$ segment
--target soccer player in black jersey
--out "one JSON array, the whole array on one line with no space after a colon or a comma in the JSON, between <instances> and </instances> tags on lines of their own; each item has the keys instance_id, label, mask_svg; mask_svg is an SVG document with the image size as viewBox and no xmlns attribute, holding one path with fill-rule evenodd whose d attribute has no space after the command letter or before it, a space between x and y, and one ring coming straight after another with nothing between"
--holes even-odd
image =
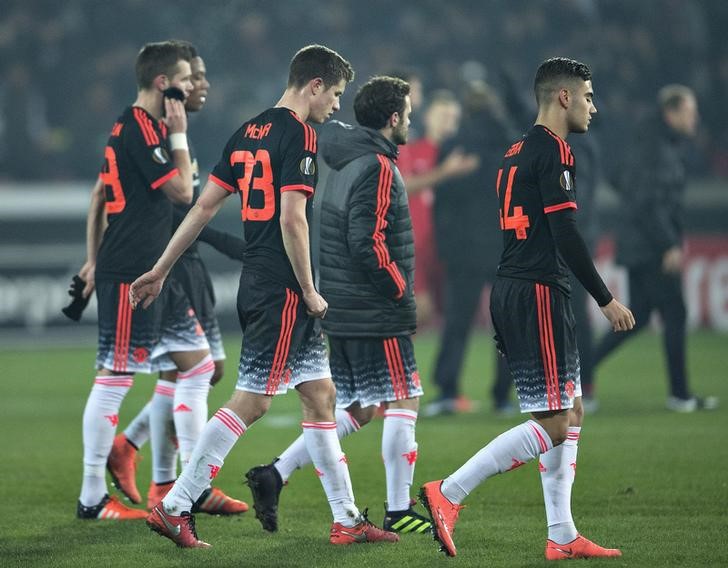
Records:
<instances>
[{"instance_id":1,"label":"soccer player in black jersey","mask_svg":"<svg viewBox=\"0 0 728 568\"><path fill-rule=\"evenodd\" d=\"M491 296L491 311L499 350L505 355L518 392L521 411L530 413L533 418L499 435L447 479L426 483L419 494L432 517L437 538L448 556L457 553L452 537L463 499L482 482L497 474L507 472L539 457L549 535L545 552L547 560L621 556L620 550L603 548L578 534L571 516L570 498L576 467L576 453L583 415L574 320L569 298L568 268L595 299L615 331L627 331L635 325L632 312L613 298L597 272L575 224L576 190L574 158L565 139L569 133L585 133L595 110L590 70L582 63L564 58L552 58L540 65L533 83L539 110L535 125L506 151L496 184L500 206L500 224L504 238L504 249Z\"/></svg>"},{"instance_id":2,"label":"soccer player in black jersey","mask_svg":"<svg viewBox=\"0 0 728 568\"><path fill-rule=\"evenodd\" d=\"M142 502L135 480L137 451L151 438L152 480L147 495L147 509L151 510L167 493L177 476L176 462L179 454L183 466L188 460L198 436L207 420L207 385L201 380L185 378L177 384L178 371L172 358L166 355L154 360L154 366L161 370L153 396L122 433L116 436L108 459L107 466L117 487L135 503ZM199 253L197 243L193 243L173 269L171 277L176 282L172 293L185 295L187 305L193 309L210 346L210 354L214 363L214 372L209 382L214 385L223 375L224 350L218 322L214 312L214 294L210 277ZM186 42L180 42L189 52L189 56L193 89L184 101L185 110L189 113L199 112L205 104L210 84L207 79L205 63L194 46ZM210 514L238 514L248 510L247 504L226 495L218 488L211 487L202 494L195 509ZM206 227L199 239L234 259L241 260L245 244L241 238ZM199 166L190 144L193 181L193 203L200 196ZM192 205L175 203L173 228L177 227ZM182 314L167 314L167 320L173 328L179 317L186 320L188 308L185 304Z\"/></svg>"},{"instance_id":3,"label":"soccer player in black jersey","mask_svg":"<svg viewBox=\"0 0 728 568\"><path fill-rule=\"evenodd\" d=\"M187 121L183 103L163 96L166 88L177 87L186 96L192 89L189 52L171 41L144 45L136 59L138 95L133 105L126 109L114 126L105 150L102 171L92 193L87 224L87 260L79 274L86 282L85 295L96 289L98 299L99 343L96 365L98 372L86 405L83 418L84 474L77 515L86 519L123 519L144 518L144 512L126 508L106 494L105 468L118 422L118 410L133 381L134 372L151 372L154 359L168 353L181 371L193 372L210 354L205 336L194 333L198 324L193 314L183 318L165 345L161 344L165 305L170 297L166 290L161 304L148 312L132 313L128 297L129 285L139 275L149 269L168 241L172 227L172 202L189 203L192 198L192 169L186 142ZM181 310L188 306L174 306Z\"/></svg>"},{"instance_id":4,"label":"soccer player in black jersey","mask_svg":"<svg viewBox=\"0 0 728 568\"><path fill-rule=\"evenodd\" d=\"M159 293L174 263L230 194L239 193L246 247L238 297L238 311L244 337L236 389L230 400L208 421L188 465L164 500L154 508L146 521L150 527L182 547L208 547L197 537L190 508L218 471L240 435L269 409L273 396L295 386L303 406L303 429L308 448L335 516L329 540L336 545L378 540L397 541L398 536L374 527L358 510L354 502L345 456L341 452L334 415L335 388L332 381L322 335L314 320L326 316L327 304L314 287L310 256L307 212L317 179L316 134L307 121L322 123L339 107L339 100L354 73L349 63L333 50L315 44L302 49L292 58L287 89L274 107L245 122L230 139L199 200L187 215L154 268L133 283L130 293L133 304L148 307Z\"/></svg>"},{"instance_id":5,"label":"soccer player in black jersey","mask_svg":"<svg viewBox=\"0 0 728 568\"><path fill-rule=\"evenodd\" d=\"M314 222L321 235L318 259L320 289L329 303L329 312L321 324L329 339L330 359L337 399L336 422L339 438L351 434L372 420L380 404L385 408L381 452L386 474L386 506L383 528L396 532L430 533L431 523L412 508L410 492L418 453L415 431L420 398L423 393L416 364L412 339L417 324L414 285L415 246L405 184L396 165L398 147L407 143L411 107L409 84L397 77L379 76L371 79L358 90L353 105L359 127L332 120L322 128L319 142L321 155L332 169L317 205L321 214ZM277 530L277 506L281 488L295 470L311 462L303 436L299 436L273 463L255 467L246 474L256 508L264 511L261 520L264 530Z\"/></svg>"}]
</instances>

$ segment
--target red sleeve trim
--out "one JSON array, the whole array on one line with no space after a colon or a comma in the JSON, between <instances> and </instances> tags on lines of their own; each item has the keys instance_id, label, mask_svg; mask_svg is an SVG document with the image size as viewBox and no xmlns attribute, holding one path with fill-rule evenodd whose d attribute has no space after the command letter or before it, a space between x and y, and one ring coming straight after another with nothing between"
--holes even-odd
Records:
<instances>
[{"instance_id":1,"label":"red sleeve trim","mask_svg":"<svg viewBox=\"0 0 728 568\"><path fill-rule=\"evenodd\" d=\"M391 259L388 248L385 244L385 236L383 230L386 226L386 222L385 218L391 203L391 191L393 176L391 167L387 158L378 154L377 157L381 167L379 177L377 192L377 197L376 218L374 231L372 237L374 244L373 248L378 260L379 269L383 268L387 271L394 282L399 292L397 298L401 297L406 287L406 284L396 265Z\"/></svg>"},{"instance_id":2,"label":"red sleeve trim","mask_svg":"<svg viewBox=\"0 0 728 568\"><path fill-rule=\"evenodd\" d=\"M577 209L577 203L569 201L564 203L547 207L544 208L544 213L548 214L554 212L561 210L572 208L573 209Z\"/></svg>"},{"instance_id":3,"label":"red sleeve trim","mask_svg":"<svg viewBox=\"0 0 728 568\"><path fill-rule=\"evenodd\" d=\"M236 193L236 189L219 178L211 174L209 176L209 180L217 185L231 193Z\"/></svg>"},{"instance_id":4,"label":"red sleeve trim","mask_svg":"<svg viewBox=\"0 0 728 568\"><path fill-rule=\"evenodd\" d=\"M314 188L310 186L303 184L295 184L293 185L287 185L280 188L281 193L287 191L301 191L308 194L314 194Z\"/></svg>"},{"instance_id":5,"label":"red sleeve trim","mask_svg":"<svg viewBox=\"0 0 728 568\"><path fill-rule=\"evenodd\" d=\"M162 186L166 182L173 177L179 174L179 169L175 168L151 184L151 189L155 190Z\"/></svg>"}]
</instances>

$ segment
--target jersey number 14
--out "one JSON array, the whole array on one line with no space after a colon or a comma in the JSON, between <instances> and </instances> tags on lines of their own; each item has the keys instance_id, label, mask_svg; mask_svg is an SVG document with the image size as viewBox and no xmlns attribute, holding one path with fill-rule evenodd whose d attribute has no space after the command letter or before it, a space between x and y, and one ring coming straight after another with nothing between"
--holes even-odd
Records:
<instances>
[{"instance_id":1,"label":"jersey number 14","mask_svg":"<svg viewBox=\"0 0 728 568\"><path fill-rule=\"evenodd\" d=\"M527 238L526 230L530 225L529 217L523 214L523 210L522 206L514 206L511 214L511 196L513 183L518 167L513 165L508 172L506 187L503 203L503 207L499 209L500 224L501 230L514 230L518 240L523 240ZM498 172L496 188L499 198L503 170L501 167Z\"/></svg>"}]
</instances>

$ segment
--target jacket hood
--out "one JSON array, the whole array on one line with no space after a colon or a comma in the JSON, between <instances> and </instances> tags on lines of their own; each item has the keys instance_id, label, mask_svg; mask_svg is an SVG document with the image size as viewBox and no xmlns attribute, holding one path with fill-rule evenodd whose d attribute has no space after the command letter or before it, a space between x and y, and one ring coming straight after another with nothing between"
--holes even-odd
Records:
<instances>
[{"instance_id":1,"label":"jacket hood","mask_svg":"<svg viewBox=\"0 0 728 568\"><path fill-rule=\"evenodd\" d=\"M339 171L352 161L366 154L374 153L383 154L393 159L398 157L398 147L382 135L379 131L369 128L351 125L339 121L331 120L323 126L318 137L318 145L319 153L328 166Z\"/></svg>"}]
</instances>

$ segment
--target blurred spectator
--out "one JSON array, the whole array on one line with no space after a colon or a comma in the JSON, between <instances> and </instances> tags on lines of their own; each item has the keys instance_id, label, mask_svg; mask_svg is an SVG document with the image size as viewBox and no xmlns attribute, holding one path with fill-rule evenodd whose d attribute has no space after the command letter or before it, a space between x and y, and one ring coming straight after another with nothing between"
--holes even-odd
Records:
<instances>
[{"instance_id":1,"label":"blurred spectator","mask_svg":"<svg viewBox=\"0 0 728 568\"><path fill-rule=\"evenodd\" d=\"M576 162L576 170L575 174L578 211L576 218L577 227L589 250L593 256L599 234L599 227L595 202L596 193L601 177L600 153L595 128L591 127L588 135L575 134L569 137L569 143ZM588 307L592 299L578 280L570 273L571 297L577 333L577 344L579 355L584 408L588 412L594 412L597 408L597 402L592 396L593 374L593 336Z\"/></svg>"},{"instance_id":2,"label":"blurred spectator","mask_svg":"<svg viewBox=\"0 0 728 568\"><path fill-rule=\"evenodd\" d=\"M435 237L433 230L432 209L434 198L433 187L448 180L469 174L478 166L478 158L474 155L466 155L457 147L444 158L440 157L440 147L456 134L460 126L461 106L451 91L441 90L433 93L424 113L425 136L400 148L398 166L403 176L408 195L415 242L416 271L414 284L418 318L418 328L431 322L436 310L436 305L441 279L441 271L435 248Z\"/></svg>"},{"instance_id":3,"label":"blurred spectator","mask_svg":"<svg viewBox=\"0 0 728 568\"><path fill-rule=\"evenodd\" d=\"M469 84L464 104L465 113L460 134L443 147L442 154L448 156L454 147L479 156L479 166L468 175L452 179L437 186L435 194L434 217L435 232L439 258L444 267L445 277L444 325L435 367L434 381L440 391L438 399L427 406L424 411L425 415L432 416L443 413L469 410L471 403L459 393L459 382L467 344L485 284L493 281L502 248L502 238L498 217L498 206L495 188L497 172L503 153L517 136L507 117L502 101L493 88L480 80ZM501 357L497 357L497 371L493 389L494 407L505 412L509 411L508 397L511 381L505 362Z\"/></svg>"},{"instance_id":4,"label":"blurred spectator","mask_svg":"<svg viewBox=\"0 0 728 568\"><path fill-rule=\"evenodd\" d=\"M129 47L172 35L189 38L208 52L210 72L221 77L208 117L196 124L203 169L219 158L212 149L224 145L221 133L272 96L280 77L270 69L280 69L297 46L327 38L327 42L352 54L362 78L408 63L417 67L428 85L455 85L461 62L478 57L489 67L502 66L520 85L529 83L532 63L563 52L588 61L599 80L595 87L599 95L601 113L610 114L603 133L605 155L611 151L627 125L634 124L651 106L649 94L667 81L682 81L693 85L699 98L727 96L724 30L728 19L728 3L693 0L553 0L545 3L528 0L491 0L487 2L418 0L353 2L330 0L261 3L248 0L231 3L213 3L200 13L194 0L178 0L174 10L160 10L156 5L135 0L119 0L113 3L70 0L64 2L4 0L0 16L0 62L16 62L30 71L29 105L36 105L45 98L48 143L56 166L11 172L12 178L88 176L87 157L75 151L78 144L96 145L107 136L106 127L115 117L112 112L78 126L74 122L87 106L87 95L79 95L78 88L96 90L89 83L102 83L112 90L111 110L128 99L129 71L117 62L127 60ZM726 120L717 110L706 125L702 148L712 149L714 170L728 175ZM33 155L39 141L25 137L14 141L18 154ZM6 63L1 81L5 92L10 65ZM5 163L16 164L7 159L8 136L3 134ZM303 32L298 23L307 22Z\"/></svg>"},{"instance_id":5,"label":"blurred spectator","mask_svg":"<svg viewBox=\"0 0 728 568\"><path fill-rule=\"evenodd\" d=\"M621 227L617 234L617 262L626 266L629 278L629 304L637 323L631 331L618 334L607 334L595 348L593 361L595 366L646 325L653 310L659 311L664 329L664 344L668 368L669 386L668 409L679 412L691 412L701 408L714 408L717 404L715 397L697 398L689 390L686 360L686 310L682 288L683 256L683 196L686 184L684 153L690 139L696 136L698 121L698 106L693 90L681 85L668 85L659 91L657 112L639 128L640 137L631 147L633 160L625 170L619 188L622 200Z\"/></svg>"}]
</instances>

